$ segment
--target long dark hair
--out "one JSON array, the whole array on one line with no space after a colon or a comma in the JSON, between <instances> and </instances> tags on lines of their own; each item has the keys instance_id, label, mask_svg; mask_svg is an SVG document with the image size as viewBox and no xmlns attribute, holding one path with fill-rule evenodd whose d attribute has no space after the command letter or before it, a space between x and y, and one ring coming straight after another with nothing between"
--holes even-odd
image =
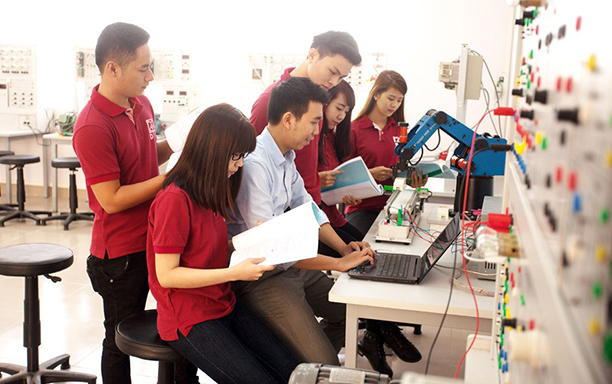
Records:
<instances>
[{"instance_id":1,"label":"long dark hair","mask_svg":"<svg viewBox=\"0 0 612 384\"><path fill-rule=\"evenodd\" d=\"M375 97L379 96L384 92L392 88L405 95L407 91L407 85L405 79L397 72L390 70L385 70L378 75L372 88L368 95L367 101L364 107L357 116L355 121L365 115L368 115L373 109L376 102ZM405 99L403 99L399 107L392 116L397 123L405 121L404 114L404 107Z\"/></svg>"},{"instance_id":2,"label":"long dark hair","mask_svg":"<svg viewBox=\"0 0 612 384\"><path fill-rule=\"evenodd\" d=\"M345 98L347 102L347 106L350 108L342 122L340 122L336 128L334 147L337 158L341 162L349 156L351 152L350 134L351 124L351 117L352 111L355 105L355 95L353 89L346 81L343 80L329 91L329 96L332 101L342 94ZM319 164L325 165L324 146L325 140L325 136L330 130L329 124L324 112L322 127L319 139L319 147L318 160Z\"/></svg>"},{"instance_id":3,"label":"long dark hair","mask_svg":"<svg viewBox=\"0 0 612 384\"><path fill-rule=\"evenodd\" d=\"M220 104L208 108L201 113L194 123L188 135L181 155L176 165L168 174L164 183L164 188L173 183L185 191L195 203L212 210L229 220L228 208L233 212L235 201L239 191L242 175L242 167L228 179L228 172L229 162L233 154L239 154L251 152L256 148L256 137L255 130L247 118L236 108L228 104Z\"/></svg>"}]
</instances>

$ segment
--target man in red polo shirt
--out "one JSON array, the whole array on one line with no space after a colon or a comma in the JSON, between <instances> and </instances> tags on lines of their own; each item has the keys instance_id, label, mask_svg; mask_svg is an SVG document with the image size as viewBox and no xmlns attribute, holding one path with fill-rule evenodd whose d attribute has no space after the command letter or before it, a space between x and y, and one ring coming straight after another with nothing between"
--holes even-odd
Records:
<instances>
[{"instance_id":1,"label":"man in red polo shirt","mask_svg":"<svg viewBox=\"0 0 612 384\"><path fill-rule=\"evenodd\" d=\"M280 80L270 85L259 97L253 105L250 120L259 135L268 124L267 109L271 91L281 82L290 77L307 77L324 89L329 90L338 84L340 80L348 75L352 67L361 63L361 58L356 41L348 32L328 31L314 37L305 61L295 68L287 68L282 75ZM304 149L296 151L295 163L298 171L303 178L306 190L310 194L317 205L321 205L320 181L317 169L318 149L318 134Z\"/></svg>"},{"instance_id":2,"label":"man in red polo shirt","mask_svg":"<svg viewBox=\"0 0 612 384\"><path fill-rule=\"evenodd\" d=\"M157 142L153 110L143 91L154 77L151 68L151 53L148 46L149 34L133 24L115 23L106 27L99 37L95 50L96 63L101 73L101 83L94 88L89 102L80 113L75 125L73 147L81 163L86 181L90 207L95 214L90 252L87 262L87 271L94 290L103 298L105 335L102 356L102 378L105 383L130 383L129 357L121 352L115 344L115 328L118 322L136 312L144 310L149 287L146 263L146 240L148 211L155 195L161 188L165 176L159 174L159 164L166 162L172 152L165 141Z\"/></svg>"}]
</instances>

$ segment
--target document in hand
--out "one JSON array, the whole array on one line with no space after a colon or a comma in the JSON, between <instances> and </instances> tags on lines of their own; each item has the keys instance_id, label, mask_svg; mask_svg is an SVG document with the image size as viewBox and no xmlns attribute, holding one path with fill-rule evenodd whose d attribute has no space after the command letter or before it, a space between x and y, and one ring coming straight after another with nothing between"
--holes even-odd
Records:
<instances>
[{"instance_id":1,"label":"document in hand","mask_svg":"<svg viewBox=\"0 0 612 384\"><path fill-rule=\"evenodd\" d=\"M232 240L235 250L231 255L230 266L236 265L248 258L256 258L263 257L267 258L261 265L275 265L310 258L317 257L319 229L318 218L323 214L313 201L302 205L233 237Z\"/></svg>"},{"instance_id":2,"label":"document in hand","mask_svg":"<svg viewBox=\"0 0 612 384\"><path fill-rule=\"evenodd\" d=\"M341 164L334 170L340 170L344 173L337 174L335 183L330 187L321 188L321 196L326 205L334 205L342 202L342 198L347 195L352 195L362 199L381 195L384 191L383 187L376 182L369 171L360 155Z\"/></svg>"}]
</instances>

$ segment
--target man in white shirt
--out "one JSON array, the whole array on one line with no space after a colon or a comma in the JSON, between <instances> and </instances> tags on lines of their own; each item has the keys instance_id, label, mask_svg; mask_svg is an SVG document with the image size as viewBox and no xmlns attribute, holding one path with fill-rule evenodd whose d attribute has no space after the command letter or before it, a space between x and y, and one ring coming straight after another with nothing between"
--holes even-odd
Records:
<instances>
[{"instance_id":1,"label":"man in white shirt","mask_svg":"<svg viewBox=\"0 0 612 384\"><path fill-rule=\"evenodd\" d=\"M344 271L367 262L373 262L374 253L366 242L343 243L326 219L321 224L319 236L321 241L340 253L343 258L334 258L322 255L290 264L282 265L267 273L258 282L237 282L232 285L239 300L258 316L299 361L339 365L337 353L344 343L345 325L345 305L329 302L328 293L334 283L320 270L333 270ZM308 78L296 77L285 80L272 91L268 108L268 126L257 139L257 149L245 159L243 178L237 201L239 214L235 222L228 224L228 231L232 236L254 226L259 220L266 221L304 203L313 200L304 187L304 183L294 164L295 151L304 147L319 133L319 122L323 115L323 105L328 102L328 94ZM315 316L324 319L318 323Z\"/></svg>"}]
</instances>

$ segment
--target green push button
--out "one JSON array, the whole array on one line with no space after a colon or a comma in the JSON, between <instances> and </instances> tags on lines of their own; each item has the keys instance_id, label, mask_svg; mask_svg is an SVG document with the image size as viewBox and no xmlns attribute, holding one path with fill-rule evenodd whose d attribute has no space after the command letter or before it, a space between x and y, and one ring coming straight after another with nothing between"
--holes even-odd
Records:
<instances>
[{"instance_id":1,"label":"green push button","mask_svg":"<svg viewBox=\"0 0 612 384\"><path fill-rule=\"evenodd\" d=\"M600 220L602 224L606 224L609 221L610 217L610 212L608 208L603 208L600 215Z\"/></svg>"},{"instance_id":2,"label":"green push button","mask_svg":"<svg viewBox=\"0 0 612 384\"><path fill-rule=\"evenodd\" d=\"M603 343L603 355L604 359L608 364L612 364L612 332L609 332L605 335Z\"/></svg>"},{"instance_id":3,"label":"green push button","mask_svg":"<svg viewBox=\"0 0 612 384\"><path fill-rule=\"evenodd\" d=\"M603 288L601 283L597 281L593 284L592 288L592 292L593 298L598 299L602 296L603 292Z\"/></svg>"},{"instance_id":4,"label":"green push button","mask_svg":"<svg viewBox=\"0 0 612 384\"><path fill-rule=\"evenodd\" d=\"M541 145L543 150L546 150L547 146L547 139L545 136L542 140L542 144Z\"/></svg>"}]
</instances>

